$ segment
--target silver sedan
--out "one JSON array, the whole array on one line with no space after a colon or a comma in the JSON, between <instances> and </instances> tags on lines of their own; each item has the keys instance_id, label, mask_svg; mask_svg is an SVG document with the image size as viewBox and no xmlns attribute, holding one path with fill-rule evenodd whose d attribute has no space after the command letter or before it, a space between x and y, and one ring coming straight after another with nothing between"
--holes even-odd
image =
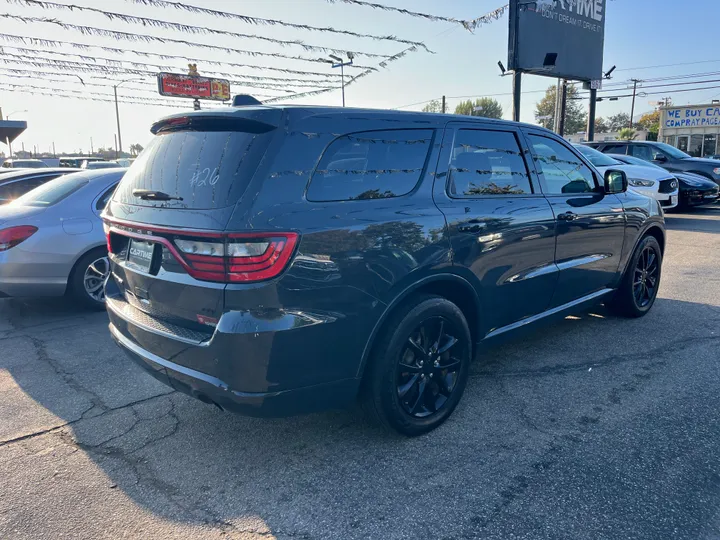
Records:
<instances>
[{"instance_id":1,"label":"silver sedan","mask_svg":"<svg viewBox=\"0 0 720 540\"><path fill-rule=\"evenodd\" d=\"M109 271L105 236L99 216L126 169L114 169L72 173L51 181L27 193L9 204L0 207L0 297L19 296L59 296L68 293L84 305L93 308L104 308L104 281Z\"/></svg>"}]
</instances>

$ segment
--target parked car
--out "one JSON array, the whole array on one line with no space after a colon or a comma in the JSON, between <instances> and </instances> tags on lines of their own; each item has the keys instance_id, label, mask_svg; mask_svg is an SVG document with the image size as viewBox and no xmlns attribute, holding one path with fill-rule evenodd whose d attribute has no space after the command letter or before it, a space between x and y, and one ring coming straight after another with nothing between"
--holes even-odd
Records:
<instances>
[{"instance_id":1,"label":"parked car","mask_svg":"<svg viewBox=\"0 0 720 540\"><path fill-rule=\"evenodd\" d=\"M67 293L83 305L92 308L104 308L104 281L109 270L105 238L99 215L123 174L123 170L91 171L68 174L32 190L10 204L0 207L0 297L31 296L60 296Z\"/></svg>"},{"instance_id":2,"label":"parked car","mask_svg":"<svg viewBox=\"0 0 720 540\"><path fill-rule=\"evenodd\" d=\"M80 168L84 162L99 162L106 161L102 158L94 157L71 156L69 157L63 157L59 158L60 164L61 167Z\"/></svg>"},{"instance_id":3,"label":"parked car","mask_svg":"<svg viewBox=\"0 0 720 540\"><path fill-rule=\"evenodd\" d=\"M676 172L672 174L679 181L679 207L688 207L717 202L719 196L719 186L712 181L702 176L691 173L682 173ZM665 169L650 162L645 161L633 156L612 154L607 154L611 157L623 163L634 165L658 167L657 168L664 171Z\"/></svg>"},{"instance_id":4,"label":"parked car","mask_svg":"<svg viewBox=\"0 0 720 540\"><path fill-rule=\"evenodd\" d=\"M6 174L0 175L0 205L6 204L18 198L28 192L42 185L63 175L76 171L78 169L58 168L45 168L41 169L26 169L12 170Z\"/></svg>"},{"instance_id":5,"label":"parked car","mask_svg":"<svg viewBox=\"0 0 720 540\"><path fill-rule=\"evenodd\" d=\"M646 141L607 141L603 142L590 142L586 144L604 153L613 154L622 154L631 155L660 166L671 172L688 172L700 175L720 184L720 161L712 159L692 157L679 149L665 143Z\"/></svg>"},{"instance_id":6,"label":"parked car","mask_svg":"<svg viewBox=\"0 0 720 540\"><path fill-rule=\"evenodd\" d=\"M116 168L124 168L121 164L116 161L89 161L85 160L82 165L81 168L85 170L107 169Z\"/></svg>"},{"instance_id":7,"label":"parked car","mask_svg":"<svg viewBox=\"0 0 720 540\"><path fill-rule=\"evenodd\" d=\"M524 327L604 302L623 316L642 317L652 306L658 290L665 239L663 215L658 201L627 190L626 172L609 167L603 175L567 142L544 128L484 118L343 108L245 106L170 116L151 126L154 139L129 169L104 212L111 269L105 288L111 335L130 357L161 381L203 401L249 415L266 416L295 414L350 404L359 396L370 416L405 435L418 435L439 426L458 404L468 378L469 363L481 347Z\"/></svg>"},{"instance_id":8,"label":"parked car","mask_svg":"<svg viewBox=\"0 0 720 540\"><path fill-rule=\"evenodd\" d=\"M658 200L664 209L670 209L676 207L679 202L679 182L671 173L647 163L643 166L625 164L588 146L581 144L573 145L602 173L609 168L621 169L627 174L629 189Z\"/></svg>"},{"instance_id":9,"label":"parked car","mask_svg":"<svg viewBox=\"0 0 720 540\"><path fill-rule=\"evenodd\" d=\"M48 166L44 161L37 159L5 159L1 166L4 168L47 168Z\"/></svg>"}]
</instances>

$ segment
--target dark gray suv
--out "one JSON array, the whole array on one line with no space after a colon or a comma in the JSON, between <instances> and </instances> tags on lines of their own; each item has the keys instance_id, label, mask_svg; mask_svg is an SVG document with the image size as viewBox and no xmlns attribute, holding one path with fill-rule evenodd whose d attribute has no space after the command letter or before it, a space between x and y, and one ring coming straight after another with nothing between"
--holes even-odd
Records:
<instances>
[{"instance_id":1,"label":"dark gray suv","mask_svg":"<svg viewBox=\"0 0 720 540\"><path fill-rule=\"evenodd\" d=\"M646 141L605 141L583 143L604 153L630 155L652 163L672 172L686 172L698 174L712 180L720 185L720 160L692 157L679 149L665 143Z\"/></svg>"},{"instance_id":2,"label":"dark gray suv","mask_svg":"<svg viewBox=\"0 0 720 540\"><path fill-rule=\"evenodd\" d=\"M539 127L472 117L388 111L305 107L246 106L169 116L153 125L154 139L128 171L103 214L112 269L105 288L112 336L125 351L156 378L205 402L253 416L285 415L348 405L360 397L368 412L383 424L410 436L430 431L450 415L464 392L470 361L481 346L521 329L604 301L622 315L643 316L652 306L658 290L665 239L662 211L655 200L628 191L624 172L610 169L602 175L563 139Z\"/></svg>"}]
</instances>

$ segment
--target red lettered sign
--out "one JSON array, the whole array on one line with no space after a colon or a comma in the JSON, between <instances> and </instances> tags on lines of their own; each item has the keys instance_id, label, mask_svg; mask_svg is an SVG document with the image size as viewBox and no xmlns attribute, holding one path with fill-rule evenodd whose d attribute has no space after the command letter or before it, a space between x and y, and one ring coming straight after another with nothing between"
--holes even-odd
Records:
<instances>
[{"instance_id":1,"label":"red lettered sign","mask_svg":"<svg viewBox=\"0 0 720 540\"><path fill-rule=\"evenodd\" d=\"M158 90L160 94L164 96L194 98L225 101L230 99L230 85L228 80L163 72L158 74Z\"/></svg>"}]
</instances>

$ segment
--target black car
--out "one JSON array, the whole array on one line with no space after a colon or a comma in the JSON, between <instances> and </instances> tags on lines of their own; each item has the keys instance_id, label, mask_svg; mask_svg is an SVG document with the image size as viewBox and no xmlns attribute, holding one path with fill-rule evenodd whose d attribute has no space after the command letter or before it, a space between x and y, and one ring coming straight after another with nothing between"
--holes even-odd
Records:
<instances>
[{"instance_id":1,"label":"black car","mask_svg":"<svg viewBox=\"0 0 720 540\"><path fill-rule=\"evenodd\" d=\"M696 174L675 172L673 173L679 184L679 202L678 207L688 207L702 205L718 201L720 187L712 181L702 176ZM645 166L666 170L662 167L657 166L653 163L642 160L633 156L613 154L608 155L623 163L634 165Z\"/></svg>"},{"instance_id":2,"label":"black car","mask_svg":"<svg viewBox=\"0 0 720 540\"><path fill-rule=\"evenodd\" d=\"M624 172L610 169L603 176L565 140L540 127L474 117L344 108L247 106L174 115L152 125L153 141L126 174L103 214L112 269L105 290L112 337L126 352L156 378L203 401L253 416L285 415L349 405L359 397L371 415L407 436L432 430L451 414L465 389L470 362L480 347L535 323L604 302L625 316L642 316L652 307L658 290L665 239L662 211L654 199L629 192Z\"/></svg>"},{"instance_id":3,"label":"black car","mask_svg":"<svg viewBox=\"0 0 720 540\"><path fill-rule=\"evenodd\" d=\"M590 142L586 144L604 153L626 155L630 155L655 164L671 172L688 172L700 175L711 180L720 185L720 160L692 157L684 152L666 143L646 141L605 141L603 142Z\"/></svg>"},{"instance_id":4,"label":"black car","mask_svg":"<svg viewBox=\"0 0 720 540\"><path fill-rule=\"evenodd\" d=\"M37 169L20 169L4 174L0 175L0 205L6 204L43 184L60 176L78 171L80 169L58 168L39 168Z\"/></svg>"}]
</instances>

